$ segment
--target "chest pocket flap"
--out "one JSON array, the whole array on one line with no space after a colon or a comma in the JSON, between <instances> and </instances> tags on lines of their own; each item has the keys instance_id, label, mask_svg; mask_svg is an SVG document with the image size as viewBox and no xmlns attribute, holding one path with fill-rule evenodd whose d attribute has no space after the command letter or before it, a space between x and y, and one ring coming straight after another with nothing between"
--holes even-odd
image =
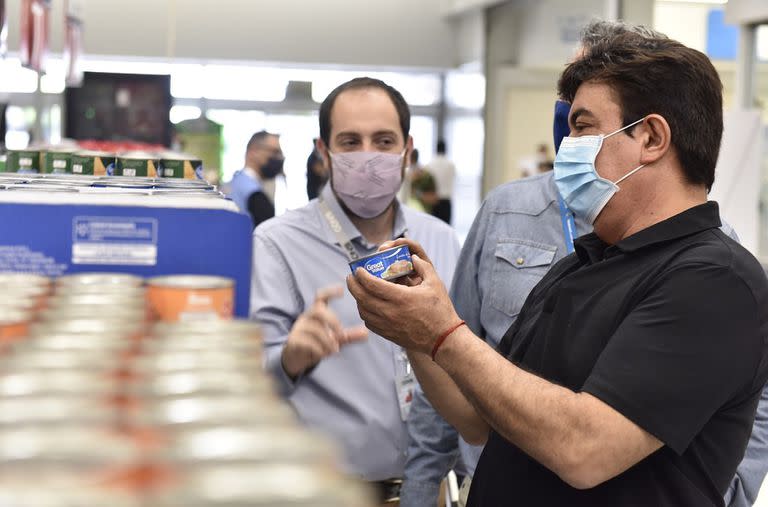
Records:
<instances>
[{"instance_id":1,"label":"chest pocket flap","mask_svg":"<svg viewBox=\"0 0 768 507\"><path fill-rule=\"evenodd\" d=\"M495 256L491 286L491 303L493 307L511 317L517 316L528 294L547 272L555 260L557 247L548 245L534 243L522 240L502 239L497 244L494 252Z\"/></svg>"},{"instance_id":2,"label":"chest pocket flap","mask_svg":"<svg viewBox=\"0 0 768 507\"><path fill-rule=\"evenodd\" d=\"M510 264L517 269L521 269L551 265L554 259L556 251L556 247L545 246L511 241L504 242L500 241L496 246L495 253L496 258L503 260Z\"/></svg>"}]
</instances>

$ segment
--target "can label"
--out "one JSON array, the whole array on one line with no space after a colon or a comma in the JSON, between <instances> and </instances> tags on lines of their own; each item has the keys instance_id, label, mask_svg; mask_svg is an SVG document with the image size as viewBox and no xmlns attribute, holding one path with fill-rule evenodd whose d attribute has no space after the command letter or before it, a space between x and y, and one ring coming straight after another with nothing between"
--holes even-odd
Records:
<instances>
[{"instance_id":1,"label":"can label","mask_svg":"<svg viewBox=\"0 0 768 507\"><path fill-rule=\"evenodd\" d=\"M109 175L114 172L115 160L114 156L100 155L77 154L71 156L71 170L72 174L102 176Z\"/></svg>"},{"instance_id":2,"label":"can label","mask_svg":"<svg viewBox=\"0 0 768 507\"><path fill-rule=\"evenodd\" d=\"M35 173L40 173L40 151L17 150L19 151L9 151L7 155L6 168L6 172Z\"/></svg>"},{"instance_id":3,"label":"can label","mask_svg":"<svg viewBox=\"0 0 768 507\"><path fill-rule=\"evenodd\" d=\"M403 245L376 253L355 261L348 263L353 274L358 267L362 267L372 275L385 280L392 280L404 276L413 272L413 267L410 252L407 246Z\"/></svg>"},{"instance_id":4,"label":"can label","mask_svg":"<svg viewBox=\"0 0 768 507\"><path fill-rule=\"evenodd\" d=\"M234 288L232 284L214 288L175 285L171 284L153 284L150 279L147 294L151 315L154 320L173 322L192 320L203 320L232 319L234 304Z\"/></svg>"},{"instance_id":5,"label":"can label","mask_svg":"<svg viewBox=\"0 0 768 507\"><path fill-rule=\"evenodd\" d=\"M45 172L58 174L71 173L72 171L72 154L70 153L46 152L44 156L45 160Z\"/></svg>"},{"instance_id":6,"label":"can label","mask_svg":"<svg viewBox=\"0 0 768 507\"><path fill-rule=\"evenodd\" d=\"M156 170L156 164L154 160L149 159L118 158L116 169L113 174L118 176L141 177L155 177L157 173Z\"/></svg>"}]
</instances>

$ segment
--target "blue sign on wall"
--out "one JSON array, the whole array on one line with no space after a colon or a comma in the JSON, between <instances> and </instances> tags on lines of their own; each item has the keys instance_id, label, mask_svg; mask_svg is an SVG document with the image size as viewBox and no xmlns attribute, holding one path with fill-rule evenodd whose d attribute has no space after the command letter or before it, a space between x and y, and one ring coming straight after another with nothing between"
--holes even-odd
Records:
<instances>
[{"instance_id":1,"label":"blue sign on wall","mask_svg":"<svg viewBox=\"0 0 768 507\"><path fill-rule=\"evenodd\" d=\"M707 40L706 51L708 56L714 60L735 60L737 55L738 46L739 30L736 25L727 25L725 22L725 14L723 9L711 9L708 15L707 26Z\"/></svg>"}]
</instances>

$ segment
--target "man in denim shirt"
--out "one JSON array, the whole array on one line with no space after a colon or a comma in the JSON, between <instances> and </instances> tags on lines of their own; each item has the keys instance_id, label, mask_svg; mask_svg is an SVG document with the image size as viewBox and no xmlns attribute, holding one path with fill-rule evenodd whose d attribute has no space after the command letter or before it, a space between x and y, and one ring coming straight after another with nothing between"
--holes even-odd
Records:
<instances>
[{"instance_id":1,"label":"man in denim shirt","mask_svg":"<svg viewBox=\"0 0 768 507\"><path fill-rule=\"evenodd\" d=\"M552 172L502 185L489 194L474 222L461 254L451 290L451 298L461 317L473 331L495 347L514 321L528 294L553 264L568 254L569 242L566 238ZM482 448L467 445L457 433L431 406L422 392L417 391L409 419L409 448L401 497L401 507L419 507L435 505L441 480L455 464L458 473L471 478ZM746 454L725 497L728 507L748 507L752 505L768 468L768 392L764 390ZM627 31L653 36L658 35L643 27L594 20L582 32L582 45L588 46L602 39ZM559 149L559 142L567 133L568 104L559 103L556 108L555 129L555 147ZM576 216L576 228L579 235L590 232L592 228ZM724 222L723 231L737 240L734 230Z\"/></svg>"}]
</instances>

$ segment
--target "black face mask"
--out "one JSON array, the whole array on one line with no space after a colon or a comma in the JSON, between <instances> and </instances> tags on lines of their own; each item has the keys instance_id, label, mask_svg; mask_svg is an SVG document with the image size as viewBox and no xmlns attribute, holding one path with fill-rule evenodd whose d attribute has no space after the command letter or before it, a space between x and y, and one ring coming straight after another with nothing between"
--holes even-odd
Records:
<instances>
[{"instance_id":1,"label":"black face mask","mask_svg":"<svg viewBox=\"0 0 768 507\"><path fill-rule=\"evenodd\" d=\"M262 178L267 180L271 180L283 172L284 158L272 157L261 167L260 171Z\"/></svg>"}]
</instances>

